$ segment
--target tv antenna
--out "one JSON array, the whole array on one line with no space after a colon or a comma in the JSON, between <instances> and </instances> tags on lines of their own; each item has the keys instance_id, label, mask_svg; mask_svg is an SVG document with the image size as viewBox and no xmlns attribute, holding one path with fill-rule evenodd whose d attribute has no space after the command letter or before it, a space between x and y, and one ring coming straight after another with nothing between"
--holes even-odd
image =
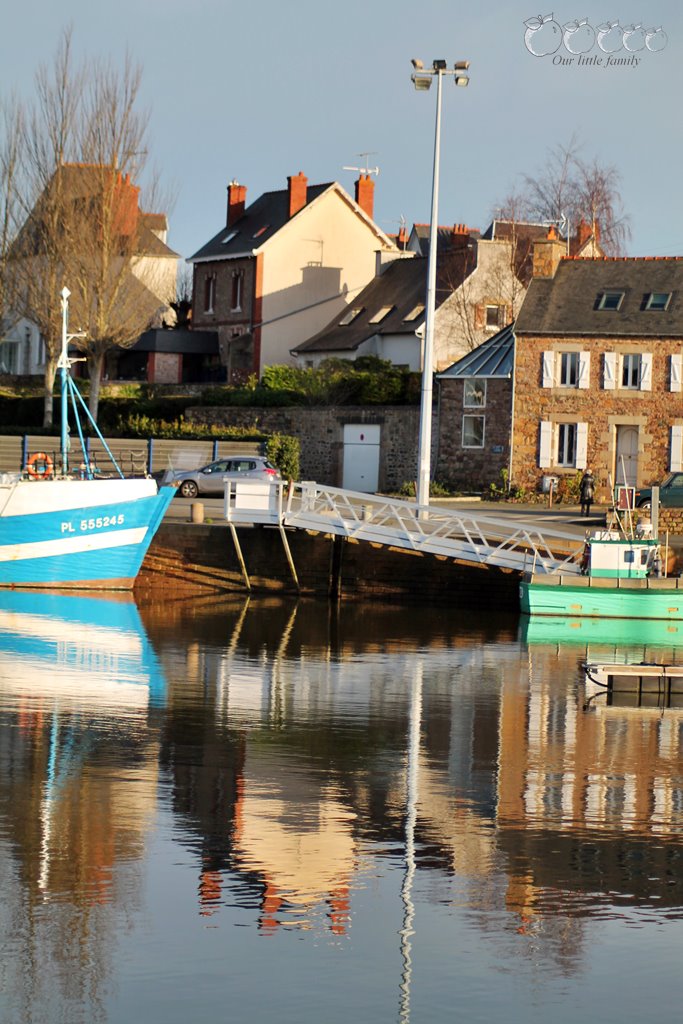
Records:
<instances>
[{"instance_id":1,"label":"tv antenna","mask_svg":"<svg viewBox=\"0 0 683 1024\"><path fill-rule=\"evenodd\" d=\"M367 176L373 174L377 176L379 175L380 171L379 167L368 167L368 159L370 155L375 155L377 151L371 151L358 154L358 155L364 162L365 166L358 167L354 166L344 166L343 169L349 171L356 171Z\"/></svg>"}]
</instances>

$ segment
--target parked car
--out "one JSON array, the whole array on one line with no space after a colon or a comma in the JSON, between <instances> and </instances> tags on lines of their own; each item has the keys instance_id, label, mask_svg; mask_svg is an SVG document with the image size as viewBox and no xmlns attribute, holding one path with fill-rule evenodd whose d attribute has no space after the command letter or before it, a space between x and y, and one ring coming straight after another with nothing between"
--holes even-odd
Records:
<instances>
[{"instance_id":1,"label":"parked car","mask_svg":"<svg viewBox=\"0 0 683 1024\"><path fill-rule=\"evenodd\" d=\"M659 485L659 497L660 505L666 507L683 507L683 472L676 472L668 475ZM652 488L638 488L635 494L635 501L636 507L645 508L650 508L652 500Z\"/></svg>"},{"instance_id":2,"label":"parked car","mask_svg":"<svg viewBox=\"0 0 683 1024\"><path fill-rule=\"evenodd\" d=\"M185 498L193 498L198 495L215 496L222 496L224 492L225 482L234 479L262 479L266 481L280 479L279 472L265 457L236 455L224 457L196 470L179 472L173 474L175 480L179 481L178 493Z\"/></svg>"}]
</instances>

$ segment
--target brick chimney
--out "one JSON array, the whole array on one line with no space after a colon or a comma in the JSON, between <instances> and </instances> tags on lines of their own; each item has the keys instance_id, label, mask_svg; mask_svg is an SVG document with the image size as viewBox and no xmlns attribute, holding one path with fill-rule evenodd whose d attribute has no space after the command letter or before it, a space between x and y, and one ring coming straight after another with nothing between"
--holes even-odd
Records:
<instances>
[{"instance_id":1,"label":"brick chimney","mask_svg":"<svg viewBox=\"0 0 683 1024\"><path fill-rule=\"evenodd\" d=\"M228 195L227 212L227 226L231 226L244 214L246 199L246 186L241 185L234 179L229 184L227 188Z\"/></svg>"},{"instance_id":2,"label":"brick chimney","mask_svg":"<svg viewBox=\"0 0 683 1024\"><path fill-rule=\"evenodd\" d=\"M546 239L537 240L533 247L533 277L553 278L560 261L567 253L566 243L560 238L555 226L551 224Z\"/></svg>"},{"instance_id":3,"label":"brick chimney","mask_svg":"<svg viewBox=\"0 0 683 1024\"><path fill-rule=\"evenodd\" d=\"M297 176L288 176L288 215L290 219L307 204L307 186L308 180L306 176L300 171Z\"/></svg>"},{"instance_id":4,"label":"brick chimney","mask_svg":"<svg viewBox=\"0 0 683 1024\"><path fill-rule=\"evenodd\" d=\"M454 248L462 248L468 245L470 237L470 228L465 224L461 223L457 223L453 225L451 233L451 243Z\"/></svg>"},{"instance_id":5,"label":"brick chimney","mask_svg":"<svg viewBox=\"0 0 683 1024\"><path fill-rule=\"evenodd\" d=\"M578 250L588 241L591 236L592 232L590 225L582 218L581 218L577 226L576 233L576 243Z\"/></svg>"},{"instance_id":6,"label":"brick chimney","mask_svg":"<svg viewBox=\"0 0 683 1024\"><path fill-rule=\"evenodd\" d=\"M375 184L369 174L361 174L355 184L355 199L357 203L363 211L369 218L373 219L374 213L374 192Z\"/></svg>"},{"instance_id":7,"label":"brick chimney","mask_svg":"<svg viewBox=\"0 0 683 1024\"><path fill-rule=\"evenodd\" d=\"M406 227L403 225L400 226L397 238L397 244L400 249L405 250L407 246L408 240L408 235Z\"/></svg>"}]
</instances>

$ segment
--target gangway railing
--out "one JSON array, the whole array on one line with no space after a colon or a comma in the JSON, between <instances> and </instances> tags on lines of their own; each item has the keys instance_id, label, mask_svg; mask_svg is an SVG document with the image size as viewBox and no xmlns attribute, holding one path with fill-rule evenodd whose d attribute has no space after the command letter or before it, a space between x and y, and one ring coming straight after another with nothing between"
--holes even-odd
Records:
<instances>
[{"instance_id":1,"label":"gangway railing","mask_svg":"<svg viewBox=\"0 0 683 1024\"><path fill-rule=\"evenodd\" d=\"M285 543L284 527L322 532L391 547L448 557L477 564L533 573L579 575L584 541L574 533L551 528L540 529L511 515L498 517L471 511L460 511L433 505L425 508L413 502L330 487L311 482L299 482L286 485L281 482L267 485L252 481L230 481L226 486L225 515L234 532L234 526L261 523L279 526Z\"/></svg>"}]
</instances>

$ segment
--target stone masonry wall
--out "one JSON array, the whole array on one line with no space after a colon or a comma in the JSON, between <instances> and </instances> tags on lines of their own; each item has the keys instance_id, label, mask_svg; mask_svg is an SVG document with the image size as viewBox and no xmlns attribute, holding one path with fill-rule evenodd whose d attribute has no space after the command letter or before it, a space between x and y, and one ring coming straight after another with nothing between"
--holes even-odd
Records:
<instances>
[{"instance_id":1,"label":"stone masonry wall","mask_svg":"<svg viewBox=\"0 0 683 1024\"><path fill-rule=\"evenodd\" d=\"M380 456L379 489L383 491L396 491L404 481L415 481L419 425L419 408L411 406L375 407L247 408L225 407L194 407L186 409L186 419L190 422L223 426L254 426L263 431L288 434L299 438L301 447L301 478L333 486L342 486L344 424L380 424ZM436 437L435 426L431 436Z\"/></svg>"},{"instance_id":2,"label":"stone masonry wall","mask_svg":"<svg viewBox=\"0 0 683 1024\"><path fill-rule=\"evenodd\" d=\"M539 426L541 421L587 423L587 462L596 477L596 501L608 501L610 480L617 483L616 442L617 426L635 426L638 430L638 486L644 486L658 481L668 472L670 456L670 429L673 424L683 424L683 394L669 390L670 355L682 351L680 340L658 338L623 340L604 338L557 338L518 336L516 342L515 404L513 427L512 483L537 490L544 474L575 476L576 468L539 467ZM606 390L603 386L603 354L608 351L619 353L652 353L652 389L645 391L625 389ZM588 389L572 387L542 388L543 351L590 351L590 379Z\"/></svg>"},{"instance_id":3,"label":"stone masonry wall","mask_svg":"<svg viewBox=\"0 0 683 1024\"><path fill-rule=\"evenodd\" d=\"M486 390L485 406L464 409L464 380L442 379L440 383L438 457L435 478L462 490L481 490L491 483L501 484L501 471L508 468L512 385L510 380L485 380ZM462 422L464 413L485 416L484 446L480 448L462 447Z\"/></svg>"}]
</instances>

